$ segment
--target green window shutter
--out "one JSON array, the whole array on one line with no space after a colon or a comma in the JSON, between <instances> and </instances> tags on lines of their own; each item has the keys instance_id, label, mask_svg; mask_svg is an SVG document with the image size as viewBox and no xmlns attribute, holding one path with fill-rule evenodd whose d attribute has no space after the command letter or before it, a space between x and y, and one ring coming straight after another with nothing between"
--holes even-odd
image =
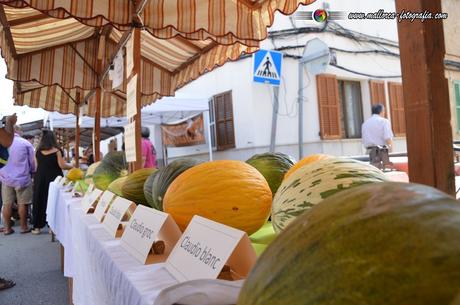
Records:
<instances>
[{"instance_id":1,"label":"green window shutter","mask_svg":"<svg viewBox=\"0 0 460 305\"><path fill-rule=\"evenodd\" d=\"M460 131L460 83L456 82L454 84L456 109L456 115L457 131Z\"/></svg>"}]
</instances>

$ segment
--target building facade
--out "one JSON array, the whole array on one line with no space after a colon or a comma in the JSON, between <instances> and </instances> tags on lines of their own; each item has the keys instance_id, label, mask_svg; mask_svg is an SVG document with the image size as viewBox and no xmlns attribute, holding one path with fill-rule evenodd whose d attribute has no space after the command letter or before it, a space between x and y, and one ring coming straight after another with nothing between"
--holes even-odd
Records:
<instances>
[{"instance_id":1,"label":"building facade","mask_svg":"<svg viewBox=\"0 0 460 305\"><path fill-rule=\"evenodd\" d=\"M362 155L364 151L361 142L361 123L371 116L371 105L377 103L384 104L395 135L394 152L406 152L403 94L398 43L397 20L333 20L323 23L278 15L266 40L262 42L262 49L278 50L284 54L281 82L278 96L279 106L276 117L277 123L275 142L275 151L287 153L298 159L298 113L299 105L298 62L308 41L317 37L328 45L331 53L331 63L323 73L315 76L304 68L303 131L303 154L322 153L344 156ZM257 153L267 152L270 146L275 96L273 86L252 82L253 61L250 55L235 62L229 63L204 75L178 91L183 95L193 97L208 97L210 101L210 119L215 159L235 159L244 160ZM310 12L324 8L330 11L348 13L371 13L380 11L395 12L395 0L370 1L351 0L347 1L318 1L300 10ZM460 86L455 65L450 65L447 72L452 100L452 123L454 135L460 135ZM207 145L197 146L167 149L169 158L193 155L207 159ZM159 148L160 130L155 127L155 145Z\"/></svg>"}]
</instances>

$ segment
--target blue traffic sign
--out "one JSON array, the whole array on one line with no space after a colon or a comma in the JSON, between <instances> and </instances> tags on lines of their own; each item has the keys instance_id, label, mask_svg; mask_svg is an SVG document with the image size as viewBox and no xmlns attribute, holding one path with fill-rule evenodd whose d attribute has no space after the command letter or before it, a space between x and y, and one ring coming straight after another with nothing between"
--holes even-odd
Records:
<instances>
[{"instance_id":1,"label":"blue traffic sign","mask_svg":"<svg viewBox=\"0 0 460 305\"><path fill-rule=\"evenodd\" d=\"M269 50L260 50L253 54L253 81L263 83L274 85L280 85L281 75L281 69L282 63L283 53L275 51Z\"/></svg>"}]
</instances>

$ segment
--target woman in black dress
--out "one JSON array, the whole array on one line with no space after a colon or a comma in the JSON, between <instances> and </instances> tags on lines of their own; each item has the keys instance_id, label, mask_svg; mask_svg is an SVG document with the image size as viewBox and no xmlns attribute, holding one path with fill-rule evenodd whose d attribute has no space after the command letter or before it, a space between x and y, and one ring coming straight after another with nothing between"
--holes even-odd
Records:
<instances>
[{"instance_id":1,"label":"woman in black dress","mask_svg":"<svg viewBox=\"0 0 460 305\"><path fill-rule=\"evenodd\" d=\"M64 160L62 153L58 147L55 135L51 130L43 130L41 139L36 151L37 170L34 177L33 210L33 234L40 234L41 230L46 224L46 211L47 205L49 184L58 176L63 176L62 169L69 169L73 167Z\"/></svg>"}]
</instances>

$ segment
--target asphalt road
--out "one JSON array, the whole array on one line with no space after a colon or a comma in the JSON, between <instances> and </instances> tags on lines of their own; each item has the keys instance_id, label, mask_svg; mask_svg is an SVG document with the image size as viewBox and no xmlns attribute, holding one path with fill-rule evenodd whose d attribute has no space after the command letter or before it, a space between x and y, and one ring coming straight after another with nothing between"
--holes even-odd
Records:
<instances>
[{"instance_id":1,"label":"asphalt road","mask_svg":"<svg viewBox=\"0 0 460 305\"><path fill-rule=\"evenodd\" d=\"M7 278L15 281L17 285L12 288L0 291L0 305L63 305L68 304L67 293L67 280L60 271L60 251L58 242L51 242L51 235L46 232L39 235L25 234L19 234L20 228L15 226L15 233L11 235L5 236L0 232L0 277Z\"/></svg>"}]
</instances>

